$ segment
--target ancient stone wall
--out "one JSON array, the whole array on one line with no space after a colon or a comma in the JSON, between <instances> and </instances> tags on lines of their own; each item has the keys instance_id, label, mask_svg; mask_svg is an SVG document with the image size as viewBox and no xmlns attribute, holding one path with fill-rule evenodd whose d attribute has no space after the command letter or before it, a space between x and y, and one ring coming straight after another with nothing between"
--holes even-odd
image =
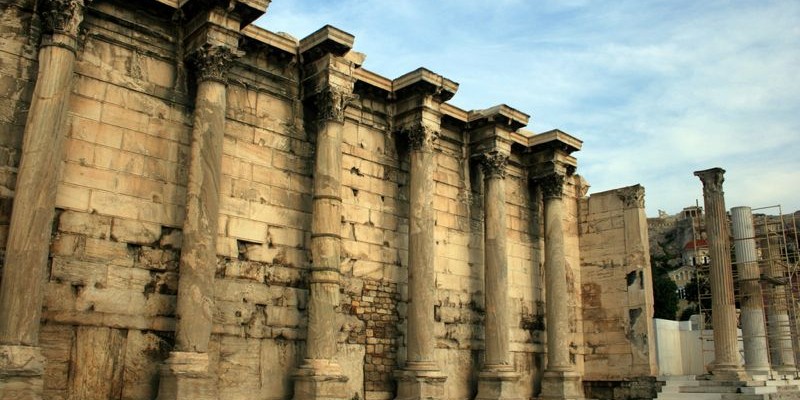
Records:
<instances>
[{"instance_id":1,"label":"ancient stone wall","mask_svg":"<svg viewBox=\"0 0 800 400\"><path fill-rule=\"evenodd\" d=\"M580 201L580 248L582 284L583 324L585 355L584 379L601 397L602 390L624 392L626 397L614 398L641 398L655 386L645 383L657 375L652 327L653 307L652 278L650 274L646 219L644 213L644 189L639 185L594 194Z\"/></svg>"},{"instance_id":2,"label":"ancient stone wall","mask_svg":"<svg viewBox=\"0 0 800 400\"><path fill-rule=\"evenodd\" d=\"M212 321L207 353L211 383L218 399L289 399L296 391L297 374L308 358L313 285L337 285L333 317L323 327L337 345L333 361L344 377L341 398L392 399L398 394L398 372L407 365L413 322L409 279L412 224L411 152L418 151L409 130L432 133L433 263L433 282L415 282L434 288L432 311L434 363L444 377L443 398L474 398L487 355L487 297L508 306L509 323L495 330L508 336L509 387L524 399L539 395L546 367L546 327L564 322L569 330L567 366L591 379L624 379L651 374L646 322L652 314L647 259L641 207L630 210L612 193L577 202L586 190L569 153L580 149L580 141L560 131L537 135L519 130L529 117L506 106L468 112L446 103L458 85L423 68L393 81L361 68L364 56L350 50L346 33L329 26L301 41L251 26L238 32L239 8L208 14L214 29L235 31L239 47L224 77L212 77L226 84L219 192L216 238L187 249L183 236L189 201L197 201L188 190L202 120L198 120L196 55L187 54L188 43L196 42L204 2L191 1L181 11L168 1L150 1L147 8L125 2L96 0L87 3L77 38L76 56L63 131L65 147L56 194L38 344L45 359L43 399L152 399L165 384L164 367L177 351L176 326L192 316L177 314L183 256L215 242L216 259L202 259L198 267L213 272L213 293L207 305ZM0 237L6 241L23 133L36 74L41 23L32 1L2 1L0 46L0 204ZM563 242L568 300L567 321L546 320L545 247L554 239ZM321 136L341 121L340 176L340 195L320 195L315 189L315 163ZM546 238L541 174L563 180L562 238ZM487 223L504 231L506 252L496 264L507 272L506 286L487 294L485 267ZM341 245L333 280L319 279L318 241L322 235ZM321 232L313 223L319 200L341 201L339 233ZM505 220L487 221L485 198L487 176L503 181ZM488 154L501 157L496 177L480 169ZM339 103L320 103L333 87L348 91Z\"/></svg>"}]
</instances>

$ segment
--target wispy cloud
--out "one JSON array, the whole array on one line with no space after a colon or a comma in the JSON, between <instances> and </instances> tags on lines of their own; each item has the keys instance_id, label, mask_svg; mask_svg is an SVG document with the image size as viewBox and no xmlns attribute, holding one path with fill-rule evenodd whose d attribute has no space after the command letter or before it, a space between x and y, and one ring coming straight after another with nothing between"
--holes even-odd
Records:
<instances>
[{"instance_id":1,"label":"wispy cloud","mask_svg":"<svg viewBox=\"0 0 800 400\"><path fill-rule=\"evenodd\" d=\"M356 49L367 54L365 67L392 78L423 65L462 84L452 103L471 110L506 103L534 116L530 128L538 132L557 127L584 139L584 149L579 153L580 171L598 191L640 182L646 187L648 214L654 216L659 208L674 214L700 195L700 183L691 172L719 165L727 170L726 194L731 205L781 204L792 210L800 208L800 106L800 45L800 2L794 1L623 1L619 2L487 0L326 1L276 0L260 24L271 30L286 31L300 38L329 23L356 35Z\"/></svg>"}]
</instances>

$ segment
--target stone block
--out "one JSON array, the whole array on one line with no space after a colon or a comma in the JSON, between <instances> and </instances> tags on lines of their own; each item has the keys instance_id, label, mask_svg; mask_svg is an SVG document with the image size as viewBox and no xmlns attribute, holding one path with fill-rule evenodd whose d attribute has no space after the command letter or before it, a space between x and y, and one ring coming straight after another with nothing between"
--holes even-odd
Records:
<instances>
[{"instance_id":1,"label":"stone block","mask_svg":"<svg viewBox=\"0 0 800 400\"><path fill-rule=\"evenodd\" d=\"M115 242L109 240L92 238L86 238L84 249L84 257L88 260L94 260L111 264L123 266L132 267L134 263L133 256L128 249L128 247L125 243Z\"/></svg>"},{"instance_id":2,"label":"stone block","mask_svg":"<svg viewBox=\"0 0 800 400\"><path fill-rule=\"evenodd\" d=\"M227 236L255 243L265 243L267 240L267 224L257 221L234 217L229 217L227 224Z\"/></svg>"},{"instance_id":3,"label":"stone block","mask_svg":"<svg viewBox=\"0 0 800 400\"><path fill-rule=\"evenodd\" d=\"M90 195L91 191L87 188L62 183L58 186L55 205L59 208L81 211L89 211Z\"/></svg>"},{"instance_id":4,"label":"stone block","mask_svg":"<svg viewBox=\"0 0 800 400\"><path fill-rule=\"evenodd\" d=\"M161 236L161 226L157 224L119 218L113 218L111 228L111 238L119 242L144 245L151 244L159 240Z\"/></svg>"}]
</instances>

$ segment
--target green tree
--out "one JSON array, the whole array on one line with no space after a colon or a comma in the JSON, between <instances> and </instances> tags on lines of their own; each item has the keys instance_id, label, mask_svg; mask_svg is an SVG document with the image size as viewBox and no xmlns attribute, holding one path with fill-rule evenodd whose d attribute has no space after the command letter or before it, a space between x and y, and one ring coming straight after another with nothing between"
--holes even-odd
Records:
<instances>
[{"instance_id":1,"label":"green tree","mask_svg":"<svg viewBox=\"0 0 800 400\"><path fill-rule=\"evenodd\" d=\"M664 269L657 268L653 271L654 317L662 319L675 320L678 309L679 299L677 291L678 289L675 283L668 275Z\"/></svg>"}]
</instances>

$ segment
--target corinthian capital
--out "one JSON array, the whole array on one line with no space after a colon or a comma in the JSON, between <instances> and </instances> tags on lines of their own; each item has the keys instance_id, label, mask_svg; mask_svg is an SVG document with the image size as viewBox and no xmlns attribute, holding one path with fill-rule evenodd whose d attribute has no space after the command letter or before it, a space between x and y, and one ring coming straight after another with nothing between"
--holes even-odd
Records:
<instances>
[{"instance_id":1,"label":"corinthian capital","mask_svg":"<svg viewBox=\"0 0 800 400\"><path fill-rule=\"evenodd\" d=\"M355 96L346 89L332 86L314 96L314 101L317 111L317 118L321 121L327 121L344 122L345 112L346 107L353 101Z\"/></svg>"},{"instance_id":2,"label":"corinthian capital","mask_svg":"<svg viewBox=\"0 0 800 400\"><path fill-rule=\"evenodd\" d=\"M439 137L439 132L421 123L416 123L414 124L403 129L403 130L408 136L411 149L417 151L432 151L434 142Z\"/></svg>"},{"instance_id":3,"label":"corinthian capital","mask_svg":"<svg viewBox=\"0 0 800 400\"><path fill-rule=\"evenodd\" d=\"M644 208L644 198L645 192L643 187L639 185L618 189L617 194L619 198L623 201L625 208Z\"/></svg>"},{"instance_id":4,"label":"corinthian capital","mask_svg":"<svg viewBox=\"0 0 800 400\"><path fill-rule=\"evenodd\" d=\"M207 45L199 48L192 55L192 60L197 70L198 74L197 78L199 82L208 80L212 80L227 84L227 78L228 72L234 60L242 55L240 52L227 46L217 46Z\"/></svg>"},{"instance_id":5,"label":"corinthian capital","mask_svg":"<svg viewBox=\"0 0 800 400\"><path fill-rule=\"evenodd\" d=\"M695 171L694 175L700 178L703 185L704 192L708 193L721 194L723 193L722 186L724 179L725 170L721 168L713 168L700 171Z\"/></svg>"},{"instance_id":6,"label":"corinthian capital","mask_svg":"<svg viewBox=\"0 0 800 400\"><path fill-rule=\"evenodd\" d=\"M83 8L92 0L46 0L42 2L42 18L44 25L44 31L47 33L59 33L68 35L74 37L78 35L78 28L83 19Z\"/></svg>"},{"instance_id":7,"label":"corinthian capital","mask_svg":"<svg viewBox=\"0 0 800 400\"><path fill-rule=\"evenodd\" d=\"M563 174L556 173L552 173L537 179L536 181L541 189L544 198L560 198L563 196L563 192L565 177Z\"/></svg>"},{"instance_id":8,"label":"corinthian capital","mask_svg":"<svg viewBox=\"0 0 800 400\"><path fill-rule=\"evenodd\" d=\"M508 161L508 155L497 151L490 151L492 152L485 153L481 159L481 166L486 179L493 178L497 178L504 179L506 175L506 168Z\"/></svg>"}]
</instances>

